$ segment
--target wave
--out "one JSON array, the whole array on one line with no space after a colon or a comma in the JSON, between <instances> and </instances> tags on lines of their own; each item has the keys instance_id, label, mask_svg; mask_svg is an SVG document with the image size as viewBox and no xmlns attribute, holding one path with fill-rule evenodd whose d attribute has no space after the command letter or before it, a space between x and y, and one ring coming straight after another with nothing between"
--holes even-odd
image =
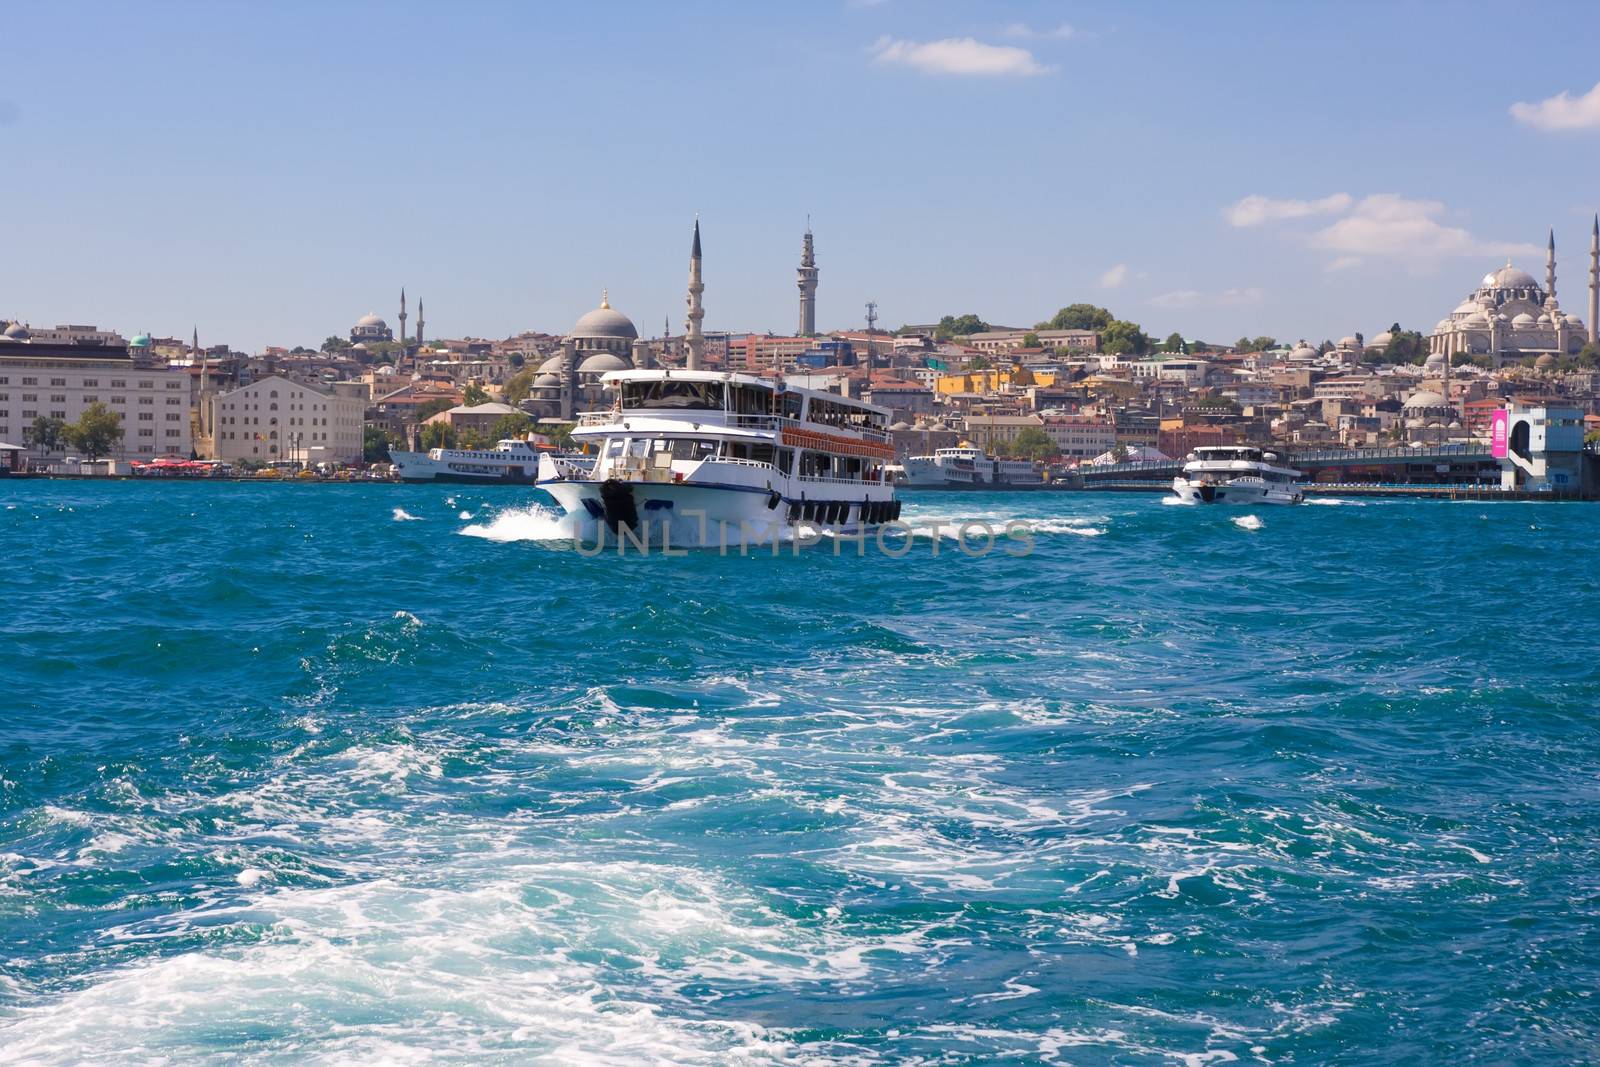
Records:
<instances>
[{"instance_id":1,"label":"wave","mask_svg":"<svg viewBox=\"0 0 1600 1067\"><path fill-rule=\"evenodd\" d=\"M412 521L422 521L419 517L411 514L404 509L396 506L392 511L393 521L399 522Z\"/></svg>"},{"instance_id":2,"label":"wave","mask_svg":"<svg viewBox=\"0 0 1600 1067\"><path fill-rule=\"evenodd\" d=\"M571 541L587 532L583 521L541 504L533 504L526 507L501 510L487 523L474 523L459 531L460 535L504 543L524 541Z\"/></svg>"},{"instance_id":3,"label":"wave","mask_svg":"<svg viewBox=\"0 0 1600 1067\"><path fill-rule=\"evenodd\" d=\"M1257 531L1263 528L1264 524L1260 518L1252 514L1234 517L1231 521L1237 526L1242 529L1250 531Z\"/></svg>"}]
</instances>

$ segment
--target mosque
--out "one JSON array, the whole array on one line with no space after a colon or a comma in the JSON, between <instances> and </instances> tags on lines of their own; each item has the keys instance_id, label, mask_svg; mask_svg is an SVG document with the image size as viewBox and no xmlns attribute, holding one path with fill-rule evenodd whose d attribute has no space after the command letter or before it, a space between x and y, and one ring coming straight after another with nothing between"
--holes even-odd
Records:
<instances>
[{"instance_id":1,"label":"mosque","mask_svg":"<svg viewBox=\"0 0 1600 1067\"><path fill-rule=\"evenodd\" d=\"M1532 276L1508 263L1485 276L1473 293L1436 325L1429 339L1430 356L1443 359L1460 355L1487 356L1496 367L1530 357L1550 357L1549 362L1578 353L1586 342L1594 342L1597 314L1596 303L1600 296L1600 216L1596 217L1591 244L1589 326L1577 316L1562 311L1556 298L1555 247L1552 229L1547 250L1546 277L1543 288Z\"/></svg>"},{"instance_id":2,"label":"mosque","mask_svg":"<svg viewBox=\"0 0 1600 1067\"><path fill-rule=\"evenodd\" d=\"M608 372L635 368L648 369L654 365L654 353L648 341L641 339L634 322L610 305L608 292L603 290L600 306L582 315L562 341L558 352L538 367L529 396L543 416L570 422L578 411L599 409L609 406L599 379ZM699 223L696 219L692 241L687 299L688 311L684 340L687 351L686 368L699 370L704 353L702 255Z\"/></svg>"}]
</instances>

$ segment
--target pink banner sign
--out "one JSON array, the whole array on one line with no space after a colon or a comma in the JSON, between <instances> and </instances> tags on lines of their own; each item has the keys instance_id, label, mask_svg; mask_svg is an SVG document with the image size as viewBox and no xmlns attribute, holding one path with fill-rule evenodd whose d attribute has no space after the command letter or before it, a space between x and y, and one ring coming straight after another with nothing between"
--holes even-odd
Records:
<instances>
[{"instance_id":1,"label":"pink banner sign","mask_svg":"<svg viewBox=\"0 0 1600 1067\"><path fill-rule=\"evenodd\" d=\"M1490 428L1491 454L1494 458L1505 458L1508 453L1508 428L1509 418L1507 409L1499 409L1493 412Z\"/></svg>"}]
</instances>

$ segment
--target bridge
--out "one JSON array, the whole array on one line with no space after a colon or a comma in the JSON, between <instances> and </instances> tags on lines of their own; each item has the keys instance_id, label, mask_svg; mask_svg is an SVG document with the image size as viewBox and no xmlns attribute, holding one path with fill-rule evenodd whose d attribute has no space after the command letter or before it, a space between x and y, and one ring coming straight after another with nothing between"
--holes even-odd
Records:
<instances>
[{"instance_id":1,"label":"bridge","mask_svg":"<svg viewBox=\"0 0 1600 1067\"><path fill-rule=\"evenodd\" d=\"M1466 484L1499 483L1500 463L1491 455L1488 443L1473 442L1402 447L1309 450L1288 454L1282 461L1306 474L1312 481L1346 481L1346 475L1361 473L1361 482L1448 482ZM1169 481L1181 472L1184 459L1150 462L1133 462L1080 467L1077 472L1086 486Z\"/></svg>"}]
</instances>

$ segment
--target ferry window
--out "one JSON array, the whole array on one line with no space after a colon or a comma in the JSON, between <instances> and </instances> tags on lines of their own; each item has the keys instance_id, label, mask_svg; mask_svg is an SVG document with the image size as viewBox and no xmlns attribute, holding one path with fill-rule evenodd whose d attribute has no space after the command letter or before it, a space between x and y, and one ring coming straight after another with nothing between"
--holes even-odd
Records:
<instances>
[{"instance_id":1,"label":"ferry window","mask_svg":"<svg viewBox=\"0 0 1600 1067\"><path fill-rule=\"evenodd\" d=\"M794 450L786 448L777 450L776 459L776 464L779 470L786 476L791 473L793 466L793 462Z\"/></svg>"},{"instance_id":2,"label":"ferry window","mask_svg":"<svg viewBox=\"0 0 1600 1067\"><path fill-rule=\"evenodd\" d=\"M773 464L775 449L771 444L756 444L751 446L749 458L757 462Z\"/></svg>"},{"instance_id":3,"label":"ferry window","mask_svg":"<svg viewBox=\"0 0 1600 1067\"><path fill-rule=\"evenodd\" d=\"M798 393L784 393L781 399L781 412L783 417L797 420L801 418L804 397Z\"/></svg>"},{"instance_id":4,"label":"ferry window","mask_svg":"<svg viewBox=\"0 0 1600 1067\"><path fill-rule=\"evenodd\" d=\"M724 385L720 382L712 382L660 379L644 381L631 381L623 383L622 401L625 409L723 410L724 405Z\"/></svg>"}]
</instances>

